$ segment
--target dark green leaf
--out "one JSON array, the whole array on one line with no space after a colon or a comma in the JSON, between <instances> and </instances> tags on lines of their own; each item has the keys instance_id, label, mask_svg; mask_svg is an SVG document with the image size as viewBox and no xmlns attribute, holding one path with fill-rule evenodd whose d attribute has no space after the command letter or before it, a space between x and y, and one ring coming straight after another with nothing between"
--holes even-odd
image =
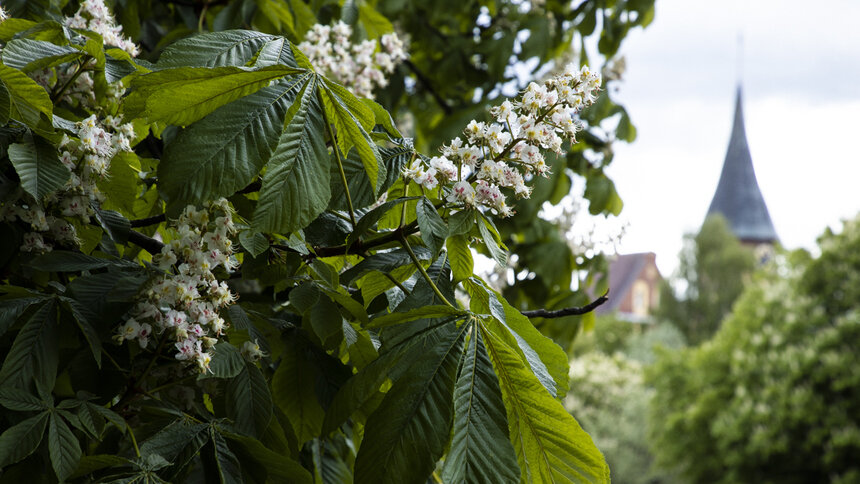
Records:
<instances>
[{"instance_id":1,"label":"dark green leaf","mask_svg":"<svg viewBox=\"0 0 860 484\"><path fill-rule=\"evenodd\" d=\"M256 439L236 434L224 432L224 437L233 442L243 451L248 457L259 463L260 467L265 470L268 478L267 482L310 484L314 481L312 477L298 462L278 454L266 447Z\"/></svg>"},{"instance_id":2,"label":"dark green leaf","mask_svg":"<svg viewBox=\"0 0 860 484\"><path fill-rule=\"evenodd\" d=\"M406 198L400 198L393 200L387 201L369 211L358 220L354 231L349 236L347 240L347 244L351 244L377 223L381 217L387 212L393 208L409 200L415 200L420 197L408 197Z\"/></svg>"},{"instance_id":3,"label":"dark green leaf","mask_svg":"<svg viewBox=\"0 0 860 484\"><path fill-rule=\"evenodd\" d=\"M48 437L48 447L53 469L61 483L76 470L82 454L79 443L73 432L57 413L52 412L50 415Z\"/></svg>"},{"instance_id":4,"label":"dark green leaf","mask_svg":"<svg viewBox=\"0 0 860 484\"><path fill-rule=\"evenodd\" d=\"M432 203L425 197L418 201L416 209L416 214L419 227L421 231L421 238L434 255L439 252L444 245L448 232L448 227L438 213Z\"/></svg>"},{"instance_id":5,"label":"dark green leaf","mask_svg":"<svg viewBox=\"0 0 860 484\"><path fill-rule=\"evenodd\" d=\"M388 314L372 319L367 328L379 328L421 319L449 317L450 316L462 316L469 313L463 310L444 305L432 305L415 308L404 312L396 312Z\"/></svg>"},{"instance_id":6,"label":"dark green leaf","mask_svg":"<svg viewBox=\"0 0 860 484\"><path fill-rule=\"evenodd\" d=\"M465 209L451 215L448 222L449 232L449 236L460 235L467 235L475 223L475 211L472 209Z\"/></svg>"},{"instance_id":7,"label":"dark green leaf","mask_svg":"<svg viewBox=\"0 0 860 484\"><path fill-rule=\"evenodd\" d=\"M8 147L8 155L21 181L22 188L33 197L41 201L49 194L63 186L70 177L70 171L59 159L56 148L40 137L29 135L25 136L24 143L16 143Z\"/></svg>"},{"instance_id":8,"label":"dark green leaf","mask_svg":"<svg viewBox=\"0 0 860 484\"><path fill-rule=\"evenodd\" d=\"M245 369L245 361L240 352L235 346L225 341L221 341L214 346L214 352L210 366L212 376L219 378L234 378Z\"/></svg>"},{"instance_id":9,"label":"dark green leaf","mask_svg":"<svg viewBox=\"0 0 860 484\"><path fill-rule=\"evenodd\" d=\"M391 251L382 253L377 253L367 258L341 274L341 278L344 283L349 283L369 271L390 272L399 267L405 265L413 263L410 256L404 249L396 249ZM430 251L422 247L415 247L414 251L417 257L421 260L427 260L432 258Z\"/></svg>"},{"instance_id":10,"label":"dark green leaf","mask_svg":"<svg viewBox=\"0 0 860 484\"><path fill-rule=\"evenodd\" d=\"M11 387L4 387L0 389L0 405L8 409L18 411L35 411L44 410L46 407L45 403L35 396L22 390Z\"/></svg>"},{"instance_id":11,"label":"dark green leaf","mask_svg":"<svg viewBox=\"0 0 860 484\"><path fill-rule=\"evenodd\" d=\"M9 428L0 435L0 469L12 464L18 462L34 452L42 440L49 416L49 412L43 412L33 417L31 417Z\"/></svg>"},{"instance_id":12,"label":"dark green leaf","mask_svg":"<svg viewBox=\"0 0 860 484\"><path fill-rule=\"evenodd\" d=\"M288 233L305 227L327 208L331 196L329 184L329 157L323 136L324 125L322 112L316 92L316 81L312 79L305 86L297 102L297 109L282 135L267 167L254 216L253 225L256 230L272 233Z\"/></svg>"},{"instance_id":13,"label":"dark green leaf","mask_svg":"<svg viewBox=\"0 0 860 484\"><path fill-rule=\"evenodd\" d=\"M363 440L355 462L355 480L356 484L379 483L422 482L429 477L437 461L441 456L449 439L453 412L452 397L457 368L463 349L463 340L466 325L460 328L448 323L443 337L435 346L424 348L424 353L392 387L374 413L368 419Z\"/></svg>"},{"instance_id":14,"label":"dark green leaf","mask_svg":"<svg viewBox=\"0 0 860 484\"><path fill-rule=\"evenodd\" d=\"M30 266L40 271L53 272L74 272L97 269L122 264L118 261L90 256L78 252L64 251L57 250L42 255L32 260Z\"/></svg>"},{"instance_id":15,"label":"dark green leaf","mask_svg":"<svg viewBox=\"0 0 860 484\"><path fill-rule=\"evenodd\" d=\"M171 471L175 473L182 471L192 458L196 456L208 439L208 424L188 424L180 419L170 424L148 439L140 445L141 455L145 458L153 454L157 455L172 463Z\"/></svg>"},{"instance_id":16,"label":"dark green leaf","mask_svg":"<svg viewBox=\"0 0 860 484\"><path fill-rule=\"evenodd\" d=\"M394 138L403 138L403 135L399 132L395 126L390 113L378 103L370 99L363 98L360 100L373 110L376 125L381 126L388 134Z\"/></svg>"},{"instance_id":17,"label":"dark green leaf","mask_svg":"<svg viewBox=\"0 0 860 484\"><path fill-rule=\"evenodd\" d=\"M232 30L230 31L205 33L177 41L163 51L156 66L160 69L191 66L198 67L233 66L245 66L251 61L263 45L276 37L258 32L243 30Z\"/></svg>"},{"instance_id":18,"label":"dark green leaf","mask_svg":"<svg viewBox=\"0 0 860 484\"><path fill-rule=\"evenodd\" d=\"M181 210L187 203L200 203L223 196L228 197L249 184L267 162L283 128L284 117L301 85L298 79L280 79L272 85L222 107L182 131L166 146L164 155L158 166L159 188L167 198L170 208L175 211Z\"/></svg>"},{"instance_id":19,"label":"dark green leaf","mask_svg":"<svg viewBox=\"0 0 860 484\"><path fill-rule=\"evenodd\" d=\"M29 307L33 304L44 300L44 297L21 297L0 302L0 335L3 335L15 322L20 315Z\"/></svg>"},{"instance_id":20,"label":"dark green leaf","mask_svg":"<svg viewBox=\"0 0 860 484\"><path fill-rule=\"evenodd\" d=\"M244 483L238 459L234 453L229 448L223 436L212 427L210 427L210 431L214 462L215 464L214 469L209 469L215 471L218 481L222 484L240 484Z\"/></svg>"},{"instance_id":21,"label":"dark green leaf","mask_svg":"<svg viewBox=\"0 0 860 484\"><path fill-rule=\"evenodd\" d=\"M8 122L12 113L12 100L9 92L4 83L0 81L0 126L5 126Z\"/></svg>"},{"instance_id":22,"label":"dark green leaf","mask_svg":"<svg viewBox=\"0 0 860 484\"><path fill-rule=\"evenodd\" d=\"M272 395L275 402L284 412L288 417L300 445L309 440L320 435L323 421L325 414L317 398L315 390L317 369L308 362L300 345L290 345L284 350L280 364L274 374L272 381Z\"/></svg>"},{"instance_id":23,"label":"dark green leaf","mask_svg":"<svg viewBox=\"0 0 860 484\"><path fill-rule=\"evenodd\" d=\"M242 370L228 382L226 390L226 408L227 416L233 420L237 429L251 436L260 437L264 434L267 426L272 417L272 397L269 392L267 383L259 368L254 363L246 362Z\"/></svg>"},{"instance_id":24,"label":"dark green leaf","mask_svg":"<svg viewBox=\"0 0 860 484\"><path fill-rule=\"evenodd\" d=\"M317 303L310 309L306 315L307 320L309 320L311 328L326 348L333 348L337 346L342 338L343 319L337 305L327 296L321 295Z\"/></svg>"},{"instance_id":25,"label":"dark green leaf","mask_svg":"<svg viewBox=\"0 0 860 484\"><path fill-rule=\"evenodd\" d=\"M489 226L487 220L482 218L477 224L485 245L493 258L499 266L503 268L507 266L507 253L499 245L496 238L498 233L493 228Z\"/></svg>"},{"instance_id":26,"label":"dark green leaf","mask_svg":"<svg viewBox=\"0 0 860 484\"><path fill-rule=\"evenodd\" d=\"M93 318L92 312L74 299L62 297L63 304L72 314L75 321L88 344L98 367L101 368L101 358L102 348L100 339L95 329L90 322Z\"/></svg>"},{"instance_id":27,"label":"dark green leaf","mask_svg":"<svg viewBox=\"0 0 860 484\"><path fill-rule=\"evenodd\" d=\"M246 230L239 233L239 241L243 248L254 257L258 256L269 249L269 241L263 234L250 230Z\"/></svg>"},{"instance_id":28,"label":"dark green leaf","mask_svg":"<svg viewBox=\"0 0 860 484\"><path fill-rule=\"evenodd\" d=\"M444 482L493 483L514 483L519 481L519 469L514 451L508 436L508 428L504 405L496 376L479 331L475 328L467 347L465 358L454 392L454 425L452 442L446 458L442 477Z\"/></svg>"},{"instance_id":29,"label":"dark green leaf","mask_svg":"<svg viewBox=\"0 0 860 484\"><path fill-rule=\"evenodd\" d=\"M0 384L22 388L26 388L34 381L46 389L53 389L58 363L57 332L57 309L54 300L49 300L39 307L21 329L7 355L0 372Z\"/></svg>"},{"instance_id":30,"label":"dark green leaf","mask_svg":"<svg viewBox=\"0 0 860 484\"><path fill-rule=\"evenodd\" d=\"M320 92L324 105L327 121L335 126L337 134L337 143L342 153L348 154L354 146L363 165L371 186L375 193L381 179L385 180L387 176L387 170L382 161L377 147L368 134L375 122L375 116L372 110L342 86L325 79L325 87Z\"/></svg>"}]
</instances>

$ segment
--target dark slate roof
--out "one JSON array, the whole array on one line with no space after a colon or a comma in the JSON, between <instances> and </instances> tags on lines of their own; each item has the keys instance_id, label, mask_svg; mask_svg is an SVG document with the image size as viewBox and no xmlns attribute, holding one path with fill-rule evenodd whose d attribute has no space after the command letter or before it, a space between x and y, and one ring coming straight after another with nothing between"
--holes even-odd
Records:
<instances>
[{"instance_id":1,"label":"dark slate roof","mask_svg":"<svg viewBox=\"0 0 860 484\"><path fill-rule=\"evenodd\" d=\"M610 262L609 275L609 284L610 292L607 302L597 308L596 314L607 314L617 310L639 275L647 264L650 258L655 257L654 253L636 253L632 254L618 255Z\"/></svg>"},{"instance_id":2,"label":"dark slate roof","mask_svg":"<svg viewBox=\"0 0 860 484\"><path fill-rule=\"evenodd\" d=\"M745 133L742 105L741 87L737 88L734 122L727 152L719 182L707 214L721 213L728 221L733 232L742 242L775 242L778 238L767 208L757 182Z\"/></svg>"}]
</instances>

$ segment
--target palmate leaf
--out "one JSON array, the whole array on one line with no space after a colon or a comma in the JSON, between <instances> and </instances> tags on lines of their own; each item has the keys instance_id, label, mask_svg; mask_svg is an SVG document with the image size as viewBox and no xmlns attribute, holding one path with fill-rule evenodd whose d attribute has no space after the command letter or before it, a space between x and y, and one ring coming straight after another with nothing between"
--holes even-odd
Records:
<instances>
[{"instance_id":1,"label":"palmate leaf","mask_svg":"<svg viewBox=\"0 0 860 484\"><path fill-rule=\"evenodd\" d=\"M432 203L425 196L419 201L416 210L417 221L420 229L422 239L427 247L435 254L444 246L446 238L448 234L448 227L439 215Z\"/></svg>"},{"instance_id":2,"label":"palmate leaf","mask_svg":"<svg viewBox=\"0 0 860 484\"><path fill-rule=\"evenodd\" d=\"M442 476L444 482L457 483L514 483L519 481L519 469L514 451L509 439L505 410L499 385L480 333L474 325L462 367L454 392L454 422L452 442L446 458Z\"/></svg>"},{"instance_id":3,"label":"palmate leaf","mask_svg":"<svg viewBox=\"0 0 860 484\"><path fill-rule=\"evenodd\" d=\"M124 114L130 118L142 116L149 123L162 122L175 125L186 126L202 118L221 106L253 93L270 84L273 80L289 75L301 73L301 70L281 65L273 65L254 70L236 67L196 68L187 67L161 70L137 77L132 83L133 92L123 101Z\"/></svg>"},{"instance_id":4,"label":"palmate leaf","mask_svg":"<svg viewBox=\"0 0 860 484\"><path fill-rule=\"evenodd\" d=\"M532 483L609 483L609 469L604 458L589 436L559 402L549 395L531 371L523 365L519 355L498 336L480 324L480 331L500 386L503 401L506 409L510 439L514 446L521 473L521 481Z\"/></svg>"},{"instance_id":5,"label":"palmate leaf","mask_svg":"<svg viewBox=\"0 0 860 484\"><path fill-rule=\"evenodd\" d=\"M8 148L9 157L21 181L21 185L24 190L38 200L42 200L46 196L64 185L66 181L70 178L71 172L59 159L56 148L40 137L27 134L22 143L11 144Z\"/></svg>"},{"instance_id":6,"label":"palmate leaf","mask_svg":"<svg viewBox=\"0 0 860 484\"><path fill-rule=\"evenodd\" d=\"M158 166L159 187L168 201L170 210L177 211L189 203L198 203L223 196L229 196L249 184L269 159L283 128L284 117L306 79L300 76L277 81L272 85L219 108L204 118L183 130L166 146L164 155Z\"/></svg>"},{"instance_id":7,"label":"palmate leaf","mask_svg":"<svg viewBox=\"0 0 860 484\"><path fill-rule=\"evenodd\" d=\"M245 463L249 460L256 461L258 466L246 469L252 476L262 472L269 480L261 479L261 481L269 482L305 484L313 483L313 477L298 463L269 449L258 440L249 437L222 431L221 434L232 444L232 448Z\"/></svg>"},{"instance_id":8,"label":"palmate leaf","mask_svg":"<svg viewBox=\"0 0 860 484\"><path fill-rule=\"evenodd\" d=\"M281 135L274 153L268 163L252 224L255 229L266 232L288 233L305 227L327 208L331 195L329 181L329 167L330 161L323 134L325 128L322 111L316 91L318 80L311 76L296 101L295 112Z\"/></svg>"},{"instance_id":9,"label":"palmate leaf","mask_svg":"<svg viewBox=\"0 0 860 484\"><path fill-rule=\"evenodd\" d=\"M223 484L240 484L244 483L238 459L228 446L226 440L217 430L215 426L211 426L209 430L210 436L210 444L212 451L212 456L213 466L205 466L207 477L214 477L214 479L206 479L210 482L217 482Z\"/></svg>"},{"instance_id":10,"label":"palmate leaf","mask_svg":"<svg viewBox=\"0 0 860 484\"><path fill-rule=\"evenodd\" d=\"M287 346L283 352L280 364L275 372L271 383L273 399L288 417L300 445L312 438L320 435L325 414L318 400L315 389L318 369L307 360L301 344L293 344Z\"/></svg>"},{"instance_id":11,"label":"palmate leaf","mask_svg":"<svg viewBox=\"0 0 860 484\"><path fill-rule=\"evenodd\" d=\"M443 334L437 344L425 348L422 354L394 384L374 413L370 415L366 424L364 437L356 458L355 469L355 480L356 484L381 483L421 482L429 477L436 462L441 456L449 439L453 412L452 397L458 364L462 354L466 324L459 328L453 323L447 323L442 330Z\"/></svg>"}]
</instances>

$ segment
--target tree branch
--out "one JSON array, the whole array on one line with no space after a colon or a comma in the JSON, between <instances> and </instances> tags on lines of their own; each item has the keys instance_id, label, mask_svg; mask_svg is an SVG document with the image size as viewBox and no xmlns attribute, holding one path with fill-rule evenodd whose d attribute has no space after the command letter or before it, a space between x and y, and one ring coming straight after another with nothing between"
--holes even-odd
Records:
<instances>
[{"instance_id":1,"label":"tree branch","mask_svg":"<svg viewBox=\"0 0 860 484\"><path fill-rule=\"evenodd\" d=\"M145 227L145 226L154 225L166 221L166 216L164 213L141 219L131 220L130 223L132 228Z\"/></svg>"},{"instance_id":2,"label":"tree branch","mask_svg":"<svg viewBox=\"0 0 860 484\"><path fill-rule=\"evenodd\" d=\"M153 255L160 254L164 244L156 239L152 238L133 230L129 230L128 241L140 247Z\"/></svg>"},{"instance_id":3,"label":"tree branch","mask_svg":"<svg viewBox=\"0 0 860 484\"><path fill-rule=\"evenodd\" d=\"M542 309L520 312L524 315L530 318L540 317L541 318L556 318L573 315L581 315L591 312L603 304L608 300L608 290L604 295L593 301L585 306L579 307L573 307L556 310L550 310Z\"/></svg>"},{"instance_id":4,"label":"tree branch","mask_svg":"<svg viewBox=\"0 0 860 484\"><path fill-rule=\"evenodd\" d=\"M435 89L432 85L430 80L421 72L413 62L407 59L404 63L415 75L422 86L427 90L442 109L446 115L451 115L453 111L452 107L447 102Z\"/></svg>"}]
</instances>

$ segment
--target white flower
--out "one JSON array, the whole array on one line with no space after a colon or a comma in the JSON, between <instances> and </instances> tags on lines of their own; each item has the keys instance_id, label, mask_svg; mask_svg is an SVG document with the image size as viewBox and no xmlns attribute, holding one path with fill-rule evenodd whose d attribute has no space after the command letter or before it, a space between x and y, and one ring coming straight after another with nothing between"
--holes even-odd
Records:
<instances>
[{"instance_id":1,"label":"white flower","mask_svg":"<svg viewBox=\"0 0 860 484\"><path fill-rule=\"evenodd\" d=\"M246 341L243 345L241 349L241 353L244 358L249 361L254 362L258 361L265 356L259 345L257 340L252 341Z\"/></svg>"}]
</instances>

